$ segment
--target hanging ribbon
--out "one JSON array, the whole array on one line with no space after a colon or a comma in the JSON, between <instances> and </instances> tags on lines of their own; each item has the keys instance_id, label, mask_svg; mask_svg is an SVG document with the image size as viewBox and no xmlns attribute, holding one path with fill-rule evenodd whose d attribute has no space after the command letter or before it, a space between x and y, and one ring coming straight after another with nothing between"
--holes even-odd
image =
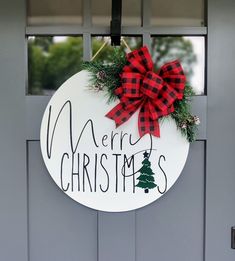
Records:
<instances>
[{"instance_id":1,"label":"hanging ribbon","mask_svg":"<svg viewBox=\"0 0 235 261\"><path fill-rule=\"evenodd\" d=\"M146 46L127 54L127 65L124 66L123 71L120 76L122 85L114 90L120 101L120 102L105 116L115 121L117 127L126 122L139 108L138 124L140 138L147 133L160 137L160 130L158 120L160 117L168 115L174 111L174 101L182 99L186 80L183 70L178 60L167 63L161 67L158 73L153 73L153 62Z\"/></svg>"}]
</instances>

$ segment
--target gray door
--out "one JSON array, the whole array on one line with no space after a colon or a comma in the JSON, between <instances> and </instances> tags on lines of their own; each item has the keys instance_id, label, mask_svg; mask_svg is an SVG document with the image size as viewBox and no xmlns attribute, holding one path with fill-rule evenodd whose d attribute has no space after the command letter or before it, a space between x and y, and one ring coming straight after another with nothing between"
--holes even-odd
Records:
<instances>
[{"instance_id":1,"label":"gray door","mask_svg":"<svg viewBox=\"0 0 235 261\"><path fill-rule=\"evenodd\" d=\"M76 203L62 193L49 176L42 160L39 143L39 131L42 114L49 99L47 96L26 96L25 85L27 81L26 48L26 35L60 35L67 34L71 35L82 34L84 43L84 60L90 60L91 34L108 34L108 27L90 28L90 1L83 1L84 19L84 26L56 26L42 27L26 26L26 5L24 0L0 0L0 260L5 261L62 261L66 260L73 261L144 261L169 260L186 261L232 261L235 257L235 250L231 249L230 229L235 223L235 177L234 173L235 165L234 113L235 107L234 99L235 95L234 81L235 37L235 2L231 0L208 0L208 18L207 27L150 27L148 23L149 1L143 1L143 27L123 27L123 33L129 35L142 34L144 44L150 45L150 35L199 35L205 37L207 49L206 64L206 91L204 95L195 97L193 104L194 113L199 115L201 122L198 139L190 148L190 154L182 175L172 189L162 198L150 205L139 210L123 213L108 213L95 211Z\"/></svg>"}]
</instances>

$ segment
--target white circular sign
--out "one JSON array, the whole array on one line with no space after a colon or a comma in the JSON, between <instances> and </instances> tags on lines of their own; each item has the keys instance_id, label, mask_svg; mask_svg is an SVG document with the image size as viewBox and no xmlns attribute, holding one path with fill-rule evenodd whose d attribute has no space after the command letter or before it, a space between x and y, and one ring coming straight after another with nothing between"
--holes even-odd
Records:
<instances>
[{"instance_id":1,"label":"white circular sign","mask_svg":"<svg viewBox=\"0 0 235 261\"><path fill-rule=\"evenodd\" d=\"M142 207L156 200L169 190L179 176L185 164L189 148L189 144L177 129L174 121L170 117L160 123L161 138L157 138L148 134L139 139L138 130L138 111L128 121L116 129L115 123L105 116L119 101L107 105L107 98L103 92L94 92L89 89L91 75L86 71L81 71L70 78L58 89L51 99L44 113L41 126L40 140L42 153L45 164L52 178L62 191L77 202L94 209L113 212L127 211Z\"/></svg>"}]
</instances>

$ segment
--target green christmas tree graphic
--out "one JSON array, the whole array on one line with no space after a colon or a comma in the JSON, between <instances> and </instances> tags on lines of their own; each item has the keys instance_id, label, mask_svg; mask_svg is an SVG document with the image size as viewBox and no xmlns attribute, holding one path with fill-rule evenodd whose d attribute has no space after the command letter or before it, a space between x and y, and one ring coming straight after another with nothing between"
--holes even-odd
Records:
<instances>
[{"instance_id":1,"label":"green christmas tree graphic","mask_svg":"<svg viewBox=\"0 0 235 261\"><path fill-rule=\"evenodd\" d=\"M142 166L139 171L140 172L140 176L137 178L139 181L137 185L135 186L138 187L143 188L145 193L148 193L150 188L151 189L152 189L157 186L154 182L155 182L153 175L155 175L154 174L151 168L151 163L149 160L149 155L146 150L144 154L144 159L142 162Z\"/></svg>"}]
</instances>

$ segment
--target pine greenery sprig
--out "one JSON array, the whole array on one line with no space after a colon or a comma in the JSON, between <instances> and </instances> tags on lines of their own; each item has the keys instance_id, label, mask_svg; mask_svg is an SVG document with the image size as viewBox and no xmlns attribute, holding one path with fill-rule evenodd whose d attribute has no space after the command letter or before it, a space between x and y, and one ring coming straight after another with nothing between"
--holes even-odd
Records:
<instances>
[{"instance_id":1,"label":"pine greenery sprig","mask_svg":"<svg viewBox=\"0 0 235 261\"><path fill-rule=\"evenodd\" d=\"M175 110L172 114L171 112L171 117L174 119L179 130L181 131L182 135L186 137L189 142L192 142L196 140L196 136L198 127L198 125L200 122L198 117L194 115L191 114L191 102L192 98L195 94L191 86L187 83L185 86L183 99L181 100L177 100L174 104Z\"/></svg>"},{"instance_id":2,"label":"pine greenery sprig","mask_svg":"<svg viewBox=\"0 0 235 261\"><path fill-rule=\"evenodd\" d=\"M86 62L83 63L83 69L85 69L92 73L91 84L91 88L96 91L103 91L107 94L108 103L117 99L117 97L114 92L115 89L121 85L120 73L122 72L123 68L127 63L126 59L125 54L118 49L114 49L113 59L112 59L111 63L104 63L100 61L96 61ZM195 94L191 86L187 83L184 90L184 95L182 100L177 100L174 104L175 110L170 116L175 120L177 127L190 143L196 140L198 125L201 122L197 116L191 114L191 102L192 98Z\"/></svg>"},{"instance_id":3,"label":"pine greenery sprig","mask_svg":"<svg viewBox=\"0 0 235 261\"><path fill-rule=\"evenodd\" d=\"M119 50L120 49L115 48L114 51L113 58L111 62L111 63L104 64L103 62L99 61L84 62L83 65L83 69L85 69L91 72L92 72L92 77L91 81L92 87L95 90L103 90L107 93L108 103L115 100L117 97L114 92L115 88L119 87L121 85L120 78L120 74L122 71L124 66L126 65L127 61L124 53Z\"/></svg>"}]
</instances>

